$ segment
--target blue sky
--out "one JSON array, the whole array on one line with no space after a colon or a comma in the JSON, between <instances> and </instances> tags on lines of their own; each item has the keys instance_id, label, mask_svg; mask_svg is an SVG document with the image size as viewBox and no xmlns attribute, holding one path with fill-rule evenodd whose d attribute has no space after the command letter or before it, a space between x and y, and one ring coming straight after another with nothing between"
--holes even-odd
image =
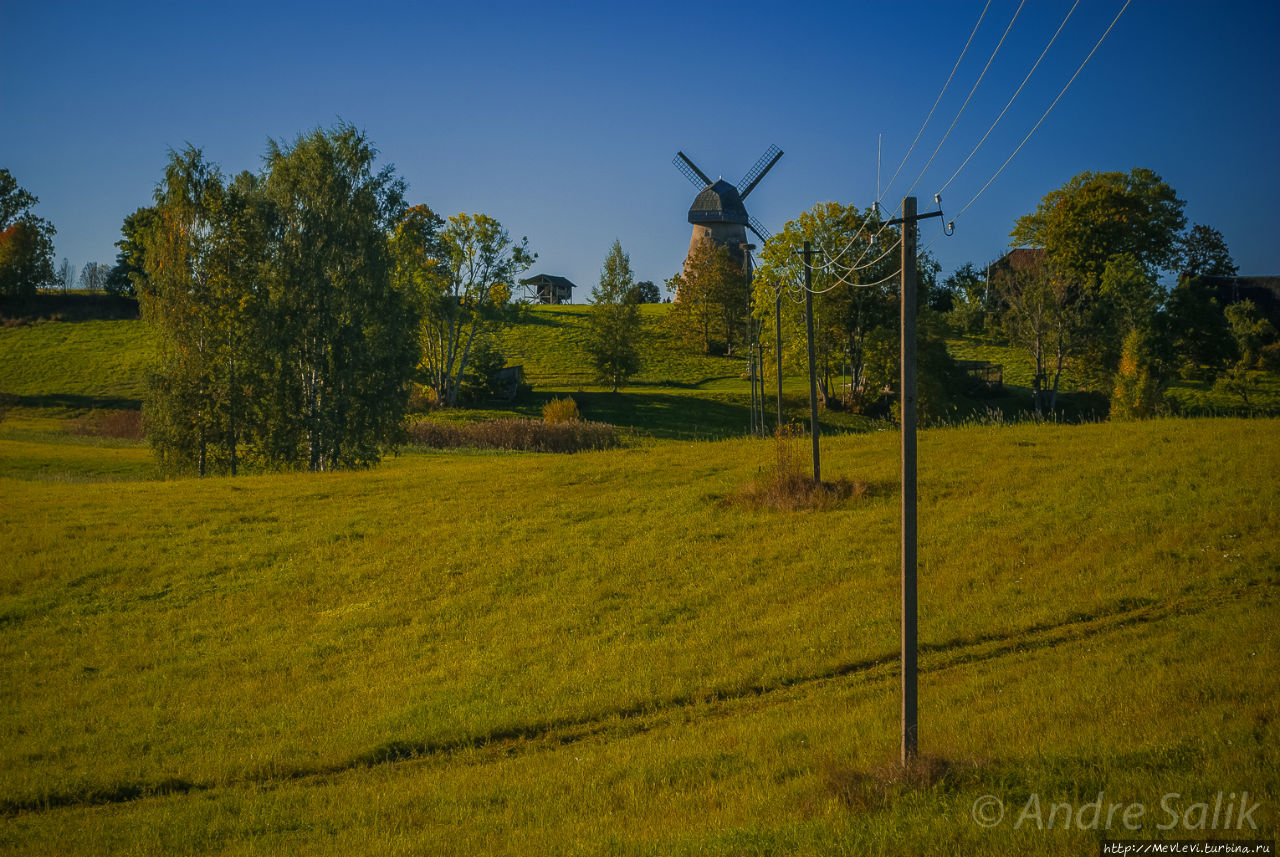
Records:
<instances>
[{"instance_id":1,"label":"blue sky","mask_svg":"<svg viewBox=\"0 0 1280 857\"><path fill-rule=\"evenodd\" d=\"M81 4L0 2L0 163L42 201L35 212L55 223L58 260L113 262L122 217L149 201L169 149L195 143L227 172L260 169L267 138L285 139L340 118L364 129L410 185L409 199L446 214L478 210L495 216L540 255L531 272L564 274L581 286L575 300L585 301L614 238L630 253L637 277L661 282L679 269L690 238L685 215L696 190L669 163L681 148L707 173L736 182L772 142L787 153L749 199L750 212L774 231L820 200L869 204L877 195L877 136L882 135L882 185L899 165L985 5L985 0L906 3L635 3ZM1003 252L1014 219L1081 170L1155 169L1186 201L1189 220L1221 229L1244 274L1280 274L1280 2L1179 2L1134 0L1099 50L1023 150L932 249L948 272L965 261L986 262ZM1034 125L1120 9L1124 0L1081 0L1049 53L993 134L944 193L943 210L951 217L969 202ZM1071 0L1027 0L990 68L915 192L923 210L991 124L1073 4ZM963 62L886 202L896 204L942 138L1018 7L1018 0L992 0ZM934 241L939 221L923 226L924 243Z\"/></svg>"}]
</instances>

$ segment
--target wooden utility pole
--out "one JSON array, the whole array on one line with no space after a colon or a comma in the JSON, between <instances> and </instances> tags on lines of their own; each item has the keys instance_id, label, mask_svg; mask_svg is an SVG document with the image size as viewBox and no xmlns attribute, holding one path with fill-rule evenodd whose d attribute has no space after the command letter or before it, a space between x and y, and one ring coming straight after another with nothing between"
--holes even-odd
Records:
<instances>
[{"instance_id":1,"label":"wooden utility pole","mask_svg":"<svg viewBox=\"0 0 1280 857\"><path fill-rule=\"evenodd\" d=\"M780 433L784 424L783 410L782 375L783 362L782 355L781 308L782 287L778 285L775 292L775 330L776 338L775 342L777 399L777 421L776 430Z\"/></svg>"},{"instance_id":2,"label":"wooden utility pole","mask_svg":"<svg viewBox=\"0 0 1280 857\"><path fill-rule=\"evenodd\" d=\"M754 319L753 306L754 301L751 251L755 245L745 242L738 244L743 254L744 272L748 297L746 322L747 321L748 372L750 388L750 426L749 431L752 436L759 436L763 434L763 401L762 390L758 396L756 353L758 342L757 325Z\"/></svg>"},{"instance_id":3,"label":"wooden utility pole","mask_svg":"<svg viewBox=\"0 0 1280 857\"><path fill-rule=\"evenodd\" d=\"M916 259L916 197L905 197L902 210L900 324L901 514L901 656L902 678L901 703L901 760L904 765L918 754L917 689L917 476L916 419L917 400L916 377L917 356L916 349L917 280Z\"/></svg>"},{"instance_id":4,"label":"wooden utility pole","mask_svg":"<svg viewBox=\"0 0 1280 857\"><path fill-rule=\"evenodd\" d=\"M812 449L813 461L813 480L815 484L820 482L819 424L817 399L812 280L812 252L810 242L806 239L803 244L803 253L805 273L805 301L810 397Z\"/></svg>"},{"instance_id":5,"label":"wooden utility pole","mask_svg":"<svg viewBox=\"0 0 1280 857\"><path fill-rule=\"evenodd\" d=\"M900 358L901 494L901 762L905 765L918 755L918 719L917 674L918 670L917 581L917 449L916 444L917 376L917 220L942 216L941 210L918 215L916 197L904 197L901 218L887 223L901 225Z\"/></svg>"}]
</instances>

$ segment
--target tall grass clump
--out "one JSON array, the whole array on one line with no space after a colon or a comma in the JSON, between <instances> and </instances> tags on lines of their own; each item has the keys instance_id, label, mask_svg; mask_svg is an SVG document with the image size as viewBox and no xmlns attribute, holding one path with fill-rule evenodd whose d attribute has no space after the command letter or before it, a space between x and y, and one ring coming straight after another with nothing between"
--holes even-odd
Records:
<instances>
[{"instance_id":1,"label":"tall grass clump","mask_svg":"<svg viewBox=\"0 0 1280 857\"><path fill-rule=\"evenodd\" d=\"M570 397L557 397L548 402L543 408L542 415L544 423L549 424L575 423L581 421L581 416L576 401Z\"/></svg>"},{"instance_id":2,"label":"tall grass clump","mask_svg":"<svg viewBox=\"0 0 1280 857\"><path fill-rule=\"evenodd\" d=\"M550 422L527 419L500 419L471 423L457 423L429 420L422 420L409 427L410 444L437 449L464 448L563 453L614 448L620 444L618 430L612 425L581 420Z\"/></svg>"},{"instance_id":3,"label":"tall grass clump","mask_svg":"<svg viewBox=\"0 0 1280 857\"><path fill-rule=\"evenodd\" d=\"M866 497L870 491L866 481L841 478L831 481L815 481L812 477L801 449L797 432L785 427L774 433L775 462L760 469L753 480L732 498L731 502L754 508L764 508L782 511L830 508L847 499Z\"/></svg>"},{"instance_id":4,"label":"tall grass clump","mask_svg":"<svg viewBox=\"0 0 1280 857\"><path fill-rule=\"evenodd\" d=\"M76 435L133 440L143 440L145 436L142 414L139 409L98 409L72 421L68 427L69 432Z\"/></svg>"}]
</instances>

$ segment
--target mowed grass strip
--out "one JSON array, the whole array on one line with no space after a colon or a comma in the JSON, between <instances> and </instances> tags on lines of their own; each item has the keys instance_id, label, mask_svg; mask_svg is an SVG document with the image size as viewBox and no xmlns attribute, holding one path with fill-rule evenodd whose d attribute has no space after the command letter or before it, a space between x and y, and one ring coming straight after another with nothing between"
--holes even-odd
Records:
<instances>
[{"instance_id":1,"label":"mowed grass strip","mask_svg":"<svg viewBox=\"0 0 1280 857\"><path fill-rule=\"evenodd\" d=\"M770 442L672 443L573 456L434 454L406 456L372 472L84 485L3 480L0 533L8 558L0 577L0 800L11 810L117 799L156 791L273 782L439 752L450 753L724 699L746 698L847 674L893 657L897 643L896 435L838 437L827 443L824 473L867 481L872 495L831 511L783 514L728 508L721 501L775 458ZM927 651L956 652L1057 627L1149 610L1269 596L1277 582L1276 468L1277 421L1222 420L938 430L921 439L921 636Z\"/></svg>"}]
</instances>

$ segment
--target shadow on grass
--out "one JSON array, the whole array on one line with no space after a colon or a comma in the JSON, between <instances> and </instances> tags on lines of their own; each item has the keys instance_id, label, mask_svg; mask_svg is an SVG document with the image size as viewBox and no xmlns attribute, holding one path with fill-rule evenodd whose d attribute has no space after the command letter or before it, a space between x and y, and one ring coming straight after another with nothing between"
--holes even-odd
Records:
<instances>
[{"instance_id":1,"label":"shadow on grass","mask_svg":"<svg viewBox=\"0 0 1280 857\"><path fill-rule=\"evenodd\" d=\"M134 298L104 294L72 293L41 293L24 299L9 297L0 298L0 317L30 321L42 320L71 321L136 319L140 317L138 301Z\"/></svg>"},{"instance_id":2,"label":"shadow on grass","mask_svg":"<svg viewBox=\"0 0 1280 857\"><path fill-rule=\"evenodd\" d=\"M6 404L12 407L47 408L62 408L72 410L140 410L142 406L141 400L125 397L106 397L72 394L42 394L40 395L6 395Z\"/></svg>"},{"instance_id":3,"label":"shadow on grass","mask_svg":"<svg viewBox=\"0 0 1280 857\"><path fill-rule=\"evenodd\" d=\"M641 392L614 393L606 392L582 392L571 394L585 419L631 428L661 439L692 439L715 440L741 436L747 433L749 422L749 406L722 400L684 395Z\"/></svg>"}]
</instances>

